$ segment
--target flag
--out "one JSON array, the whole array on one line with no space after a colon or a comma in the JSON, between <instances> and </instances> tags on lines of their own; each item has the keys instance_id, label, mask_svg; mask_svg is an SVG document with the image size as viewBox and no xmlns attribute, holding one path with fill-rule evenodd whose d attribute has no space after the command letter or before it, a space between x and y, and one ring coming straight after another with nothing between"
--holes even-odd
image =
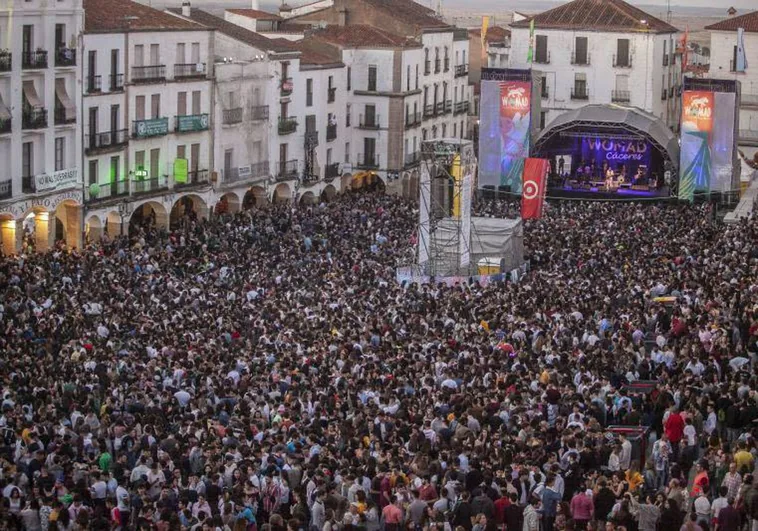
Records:
<instances>
[{"instance_id":1,"label":"flag","mask_svg":"<svg viewBox=\"0 0 758 531\"><path fill-rule=\"evenodd\" d=\"M528 63L533 63L534 55L534 37L535 21L533 17L530 22L530 29L529 44L527 60Z\"/></svg>"},{"instance_id":2,"label":"flag","mask_svg":"<svg viewBox=\"0 0 758 531\"><path fill-rule=\"evenodd\" d=\"M738 28L737 35L736 71L739 72L745 72L748 66L747 57L746 57L744 41L744 28Z\"/></svg>"},{"instance_id":3,"label":"flag","mask_svg":"<svg viewBox=\"0 0 758 531\"><path fill-rule=\"evenodd\" d=\"M549 162L547 159L527 158L524 163L522 193L522 198L521 215L522 219L537 219L541 218L544 202L549 166Z\"/></svg>"},{"instance_id":4,"label":"flag","mask_svg":"<svg viewBox=\"0 0 758 531\"><path fill-rule=\"evenodd\" d=\"M688 65L688 36L689 30L688 26L687 26L681 42L682 53L681 62L681 71L683 74L686 70Z\"/></svg>"},{"instance_id":5,"label":"flag","mask_svg":"<svg viewBox=\"0 0 758 531\"><path fill-rule=\"evenodd\" d=\"M486 41L486 37L489 25L490 20L490 16L483 16L482 19L481 33L482 57L483 59L486 58L486 48L487 50Z\"/></svg>"}]
</instances>

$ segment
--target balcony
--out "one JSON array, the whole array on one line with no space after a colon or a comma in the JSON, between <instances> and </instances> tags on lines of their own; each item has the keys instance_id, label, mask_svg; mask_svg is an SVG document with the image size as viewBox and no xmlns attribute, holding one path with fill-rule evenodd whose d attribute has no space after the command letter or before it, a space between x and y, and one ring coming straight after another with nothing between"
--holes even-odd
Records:
<instances>
[{"instance_id":1,"label":"balcony","mask_svg":"<svg viewBox=\"0 0 758 531\"><path fill-rule=\"evenodd\" d=\"M0 72L7 72L11 71L12 67L12 55L10 51L4 50L0 50Z\"/></svg>"},{"instance_id":2,"label":"balcony","mask_svg":"<svg viewBox=\"0 0 758 531\"><path fill-rule=\"evenodd\" d=\"M460 102L456 102L454 112L454 114L464 114L468 112L469 108L469 102L467 101L462 101Z\"/></svg>"},{"instance_id":3,"label":"balcony","mask_svg":"<svg viewBox=\"0 0 758 531\"><path fill-rule=\"evenodd\" d=\"M663 66L665 67L669 66L669 54L664 54L663 57Z\"/></svg>"},{"instance_id":4,"label":"balcony","mask_svg":"<svg viewBox=\"0 0 758 531\"><path fill-rule=\"evenodd\" d=\"M75 48L70 48L63 47L56 49L55 60L55 67L71 67L76 66L76 60L77 52Z\"/></svg>"},{"instance_id":5,"label":"balcony","mask_svg":"<svg viewBox=\"0 0 758 531\"><path fill-rule=\"evenodd\" d=\"M420 111L414 113L410 113L406 115L405 120L405 128L408 129L415 127L421 124L421 120L422 120Z\"/></svg>"},{"instance_id":6,"label":"balcony","mask_svg":"<svg viewBox=\"0 0 758 531\"><path fill-rule=\"evenodd\" d=\"M224 172L224 184L226 185L262 178L268 178L269 172L269 164L267 160L242 167L232 168Z\"/></svg>"},{"instance_id":7,"label":"balcony","mask_svg":"<svg viewBox=\"0 0 758 531\"><path fill-rule=\"evenodd\" d=\"M425 60L424 74L427 75L431 74L431 62L427 60L426 62Z\"/></svg>"},{"instance_id":8,"label":"balcony","mask_svg":"<svg viewBox=\"0 0 758 531\"><path fill-rule=\"evenodd\" d=\"M239 107L238 108L228 109L222 109L222 123L225 125L232 125L241 123L243 120L243 108Z\"/></svg>"},{"instance_id":9,"label":"balcony","mask_svg":"<svg viewBox=\"0 0 758 531\"><path fill-rule=\"evenodd\" d=\"M135 138L147 138L161 136L168 134L169 130L168 120L167 116L162 118L139 120L135 120L133 123L133 127L132 136Z\"/></svg>"},{"instance_id":10,"label":"balcony","mask_svg":"<svg viewBox=\"0 0 758 531\"><path fill-rule=\"evenodd\" d=\"M380 120L380 115L376 114L370 115L372 114L366 115L361 114L359 117L359 129L365 129L376 130L380 128L379 124Z\"/></svg>"},{"instance_id":11,"label":"balcony","mask_svg":"<svg viewBox=\"0 0 758 531\"><path fill-rule=\"evenodd\" d=\"M463 65L459 65L455 66L455 77L462 77L468 75L468 65L462 64Z\"/></svg>"},{"instance_id":12,"label":"balcony","mask_svg":"<svg viewBox=\"0 0 758 531\"><path fill-rule=\"evenodd\" d=\"M43 108L31 108L33 109L24 110L22 114L22 129L38 129L47 127L47 110Z\"/></svg>"},{"instance_id":13,"label":"balcony","mask_svg":"<svg viewBox=\"0 0 758 531\"><path fill-rule=\"evenodd\" d=\"M626 90L613 90L611 98L612 102L622 103L626 103L630 102L630 91Z\"/></svg>"},{"instance_id":14,"label":"balcony","mask_svg":"<svg viewBox=\"0 0 758 531\"><path fill-rule=\"evenodd\" d=\"M541 64L550 64L551 60L551 57L550 52L545 52L541 54L539 53L535 53L534 59L534 63Z\"/></svg>"},{"instance_id":15,"label":"balcony","mask_svg":"<svg viewBox=\"0 0 758 531\"><path fill-rule=\"evenodd\" d=\"M446 57L444 60L444 64L443 69L444 72L448 72L450 69L450 63L449 58Z\"/></svg>"},{"instance_id":16,"label":"balcony","mask_svg":"<svg viewBox=\"0 0 758 531\"><path fill-rule=\"evenodd\" d=\"M425 105L424 108L424 113L423 117L426 118L430 118L435 116L435 112L434 105Z\"/></svg>"},{"instance_id":17,"label":"balcony","mask_svg":"<svg viewBox=\"0 0 758 531\"><path fill-rule=\"evenodd\" d=\"M441 69L441 61L439 58L434 60L434 70L435 74L440 73Z\"/></svg>"},{"instance_id":18,"label":"balcony","mask_svg":"<svg viewBox=\"0 0 758 531\"><path fill-rule=\"evenodd\" d=\"M206 78L206 63L180 63L174 65L174 79Z\"/></svg>"},{"instance_id":19,"label":"balcony","mask_svg":"<svg viewBox=\"0 0 758 531\"><path fill-rule=\"evenodd\" d=\"M199 186L207 185L209 182L209 173L207 169L203 170L195 169L197 170L187 171L187 178L186 182L174 182L174 189L184 189L192 187Z\"/></svg>"},{"instance_id":20,"label":"balcony","mask_svg":"<svg viewBox=\"0 0 758 531\"><path fill-rule=\"evenodd\" d=\"M446 100L444 103L444 112L445 114L449 114L453 112L453 104L452 100Z\"/></svg>"},{"instance_id":21,"label":"balcony","mask_svg":"<svg viewBox=\"0 0 758 531\"><path fill-rule=\"evenodd\" d=\"M669 89L669 98L674 98L675 91L675 87L673 86L672 85Z\"/></svg>"},{"instance_id":22,"label":"balcony","mask_svg":"<svg viewBox=\"0 0 758 531\"><path fill-rule=\"evenodd\" d=\"M758 108L758 95L745 94L743 93L741 97L740 106L743 108L751 108L755 109Z\"/></svg>"},{"instance_id":23,"label":"balcony","mask_svg":"<svg viewBox=\"0 0 758 531\"><path fill-rule=\"evenodd\" d=\"M571 91L571 100L588 100L589 96L588 89L585 87L574 87Z\"/></svg>"},{"instance_id":24,"label":"balcony","mask_svg":"<svg viewBox=\"0 0 758 531\"><path fill-rule=\"evenodd\" d=\"M336 87L330 87L332 88L328 88L327 101L327 103L334 103L336 99Z\"/></svg>"},{"instance_id":25,"label":"balcony","mask_svg":"<svg viewBox=\"0 0 758 531\"><path fill-rule=\"evenodd\" d=\"M209 116L206 112L201 114L175 116L174 124L176 133L188 133L204 131L208 129L209 125Z\"/></svg>"},{"instance_id":26,"label":"balcony","mask_svg":"<svg viewBox=\"0 0 758 531\"><path fill-rule=\"evenodd\" d=\"M264 121L268 120L269 116L269 109L268 105L259 105L250 107L251 120L256 121Z\"/></svg>"},{"instance_id":27,"label":"balcony","mask_svg":"<svg viewBox=\"0 0 758 531\"><path fill-rule=\"evenodd\" d=\"M315 131L306 131L304 135L304 144L306 149L312 149L318 146L318 133Z\"/></svg>"},{"instance_id":28,"label":"balcony","mask_svg":"<svg viewBox=\"0 0 758 531\"><path fill-rule=\"evenodd\" d=\"M12 179L7 179L9 180L0 181L0 200L8 199L12 197Z\"/></svg>"},{"instance_id":29,"label":"balcony","mask_svg":"<svg viewBox=\"0 0 758 531\"><path fill-rule=\"evenodd\" d=\"M281 96L288 96L292 94L293 90L293 83L292 78L288 77L282 79L280 85L280 92Z\"/></svg>"},{"instance_id":30,"label":"balcony","mask_svg":"<svg viewBox=\"0 0 758 531\"><path fill-rule=\"evenodd\" d=\"M444 103L445 102L441 101L440 102L436 102L434 105L434 111L435 115L440 115L444 113Z\"/></svg>"},{"instance_id":31,"label":"balcony","mask_svg":"<svg viewBox=\"0 0 758 531\"><path fill-rule=\"evenodd\" d=\"M330 142L336 139L337 135L337 124L330 124L332 125L327 125L326 132L326 142Z\"/></svg>"},{"instance_id":32,"label":"balcony","mask_svg":"<svg viewBox=\"0 0 758 531\"><path fill-rule=\"evenodd\" d=\"M277 181L283 181L297 178L298 170L298 160L291 160L284 162L278 162L276 169L277 169L276 178Z\"/></svg>"},{"instance_id":33,"label":"balcony","mask_svg":"<svg viewBox=\"0 0 758 531\"><path fill-rule=\"evenodd\" d=\"M6 119L0 119L0 134L7 134L11 132L12 128L12 121L11 117Z\"/></svg>"},{"instance_id":34,"label":"balcony","mask_svg":"<svg viewBox=\"0 0 758 531\"><path fill-rule=\"evenodd\" d=\"M661 93L661 100L664 101L668 99L668 90L664 87L663 86Z\"/></svg>"},{"instance_id":35,"label":"balcony","mask_svg":"<svg viewBox=\"0 0 758 531\"><path fill-rule=\"evenodd\" d=\"M295 117L280 117L278 124L278 131L279 135L286 135L294 133L296 131L298 123Z\"/></svg>"},{"instance_id":36,"label":"balcony","mask_svg":"<svg viewBox=\"0 0 758 531\"><path fill-rule=\"evenodd\" d=\"M63 107L56 107L54 110L54 125L63 125L72 124L76 123L76 118L75 114L72 116L67 116L66 109Z\"/></svg>"},{"instance_id":37,"label":"balcony","mask_svg":"<svg viewBox=\"0 0 758 531\"><path fill-rule=\"evenodd\" d=\"M168 189L167 176L164 175L151 178L135 179L131 181L130 187L133 194L145 194L163 191ZM141 171L147 174L146 169Z\"/></svg>"},{"instance_id":38,"label":"balcony","mask_svg":"<svg viewBox=\"0 0 758 531\"><path fill-rule=\"evenodd\" d=\"M369 154L359 154L357 160L356 167L360 169L379 169L379 155L374 153Z\"/></svg>"},{"instance_id":39,"label":"balcony","mask_svg":"<svg viewBox=\"0 0 758 531\"><path fill-rule=\"evenodd\" d=\"M84 149L86 154L90 154L110 150L115 150L128 143L128 129L121 129L106 132L89 134L84 134Z\"/></svg>"},{"instance_id":40,"label":"balcony","mask_svg":"<svg viewBox=\"0 0 758 531\"><path fill-rule=\"evenodd\" d=\"M86 78L86 93L89 94L99 93L102 91L101 82L101 75L93 75Z\"/></svg>"},{"instance_id":41,"label":"balcony","mask_svg":"<svg viewBox=\"0 0 758 531\"><path fill-rule=\"evenodd\" d=\"M43 69L48 67L47 51L41 50L31 51L23 52L22 57L22 69Z\"/></svg>"},{"instance_id":42,"label":"balcony","mask_svg":"<svg viewBox=\"0 0 758 531\"><path fill-rule=\"evenodd\" d=\"M339 176L339 163L331 163L326 166L325 171L325 181L329 182L335 178Z\"/></svg>"},{"instance_id":43,"label":"balcony","mask_svg":"<svg viewBox=\"0 0 758 531\"><path fill-rule=\"evenodd\" d=\"M111 74L110 77L110 85L109 83L110 92L120 92L124 90L124 74Z\"/></svg>"},{"instance_id":44,"label":"balcony","mask_svg":"<svg viewBox=\"0 0 758 531\"><path fill-rule=\"evenodd\" d=\"M613 55L613 68L632 68L632 59L630 55L622 56Z\"/></svg>"},{"instance_id":45,"label":"balcony","mask_svg":"<svg viewBox=\"0 0 758 531\"><path fill-rule=\"evenodd\" d=\"M577 52L572 52L571 60L571 64L581 66L587 66L591 64L591 55L585 51L585 54L577 54Z\"/></svg>"},{"instance_id":46,"label":"balcony","mask_svg":"<svg viewBox=\"0 0 758 531\"><path fill-rule=\"evenodd\" d=\"M405 154L404 161L404 167L406 168L417 165L421 159L421 154L418 150L414 152Z\"/></svg>"},{"instance_id":47,"label":"balcony","mask_svg":"<svg viewBox=\"0 0 758 531\"><path fill-rule=\"evenodd\" d=\"M165 65L154 65L152 66L136 66L132 67L132 72L131 81L134 83L140 83L144 84L148 83L161 82L166 80L166 69Z\"/></svg>"},{"instance_id":48,"label":"balcony","mask_svg":"<svg viewBox=\"0 0 758 531\"><path fill-rule=\"evenodd\" d=\"M129 195L129 180L117 180L109 183L99 184L95 189L97 193L93 193L89 187L85 187L85 201L90 202L100 201Z\"/></svg>"},{"instance_id":49,"label":"balcony","mask_svg":"<svg viewBox=\"0 0 758 531\"><path fill-rule=\"evenodd\" d=\"M35 193L36 189L34 176L26 175L22 175L22 193Z\"/></svg>"}]
</instances>

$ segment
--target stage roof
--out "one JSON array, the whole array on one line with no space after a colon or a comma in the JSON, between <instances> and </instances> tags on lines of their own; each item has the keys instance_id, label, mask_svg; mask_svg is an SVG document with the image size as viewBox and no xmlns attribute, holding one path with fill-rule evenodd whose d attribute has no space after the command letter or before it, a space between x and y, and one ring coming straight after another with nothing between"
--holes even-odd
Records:
<instances>
[{"instance_id":1,"label":"stage roof","mask_svg":"<svg viewBox=\"0 0 758 531\"><path fill-rule=\"evenodd\" d=\"M535 142L535 152L539 152L552 137L565 131L576 130L591 133L595 131L611 129L644 135L650 141L657 147L670 162L677 166L679 158L679 145L676 136L663 122L653 115L635 107L627 107L613 104L607 105L593 104L561 114L542 131Z\"/></svg>"}]
</instances>

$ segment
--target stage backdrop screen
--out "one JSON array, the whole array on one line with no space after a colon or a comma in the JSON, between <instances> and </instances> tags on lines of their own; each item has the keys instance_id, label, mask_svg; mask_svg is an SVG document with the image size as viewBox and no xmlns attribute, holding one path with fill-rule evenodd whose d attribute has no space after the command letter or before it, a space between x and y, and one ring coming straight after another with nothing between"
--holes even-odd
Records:
<instances>
[{"instance_id":1,"label":"stage backdrop screen","mask_svg":"<svg viewBox=\"0 0 758 531\"><path fill-rule=\"evenodd\" d=\"M682 102L682 116L680 162L680 176L678 197L685 200L692 201L696 191L709 191L711 178L711 134L713 127L714 99L714 93L709 91L684 91Z\"/></svg>"},{"instance_id":2,"label":"stage backdrop screen","mask_svg":"<svg viewBox=\"0 0 758 531\"><path fill-rule=\"evenodd\" d=\"M522 81L482 81L480 99L479 172L478 187L491 186L497 188L501 186L509 186L512 192L521 193L521 182L525 158L529 157L530 141L531 99L531 83Z\"/></svg>"}]
</instances>

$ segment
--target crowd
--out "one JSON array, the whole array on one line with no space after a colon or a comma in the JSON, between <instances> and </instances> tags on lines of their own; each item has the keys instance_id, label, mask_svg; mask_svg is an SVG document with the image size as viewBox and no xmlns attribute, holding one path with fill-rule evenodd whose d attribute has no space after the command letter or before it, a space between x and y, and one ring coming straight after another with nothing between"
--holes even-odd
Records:
<instances>
[{"instance_id":1,"label":"crowd","mask_svg":"<svg viewBox=\"0 0 758 531\"><path fill-rule=\"evenodd\" d=\"M0 260L1 527L28 530L244 530L279 531L404 530L443 531L686 530L758 528L758 488L754 487L758 310L758 222L750 220L728 228L714 221L707 207L561 202L548 205L544 219L527 223L524 238L532 271L517 284L398 286L394 269L409 256L417 214L413 203L379 194L347 194L330 203L308 207L273 206L201 221L189 216L172 232L156 231L148 218L127 237L105 238L82 251L56 250ZM513 204L485 202L476 205L482 215L513 215ZM609 428L615 425L646 427L632 432Z\"/></svg>"}]
</instances>

